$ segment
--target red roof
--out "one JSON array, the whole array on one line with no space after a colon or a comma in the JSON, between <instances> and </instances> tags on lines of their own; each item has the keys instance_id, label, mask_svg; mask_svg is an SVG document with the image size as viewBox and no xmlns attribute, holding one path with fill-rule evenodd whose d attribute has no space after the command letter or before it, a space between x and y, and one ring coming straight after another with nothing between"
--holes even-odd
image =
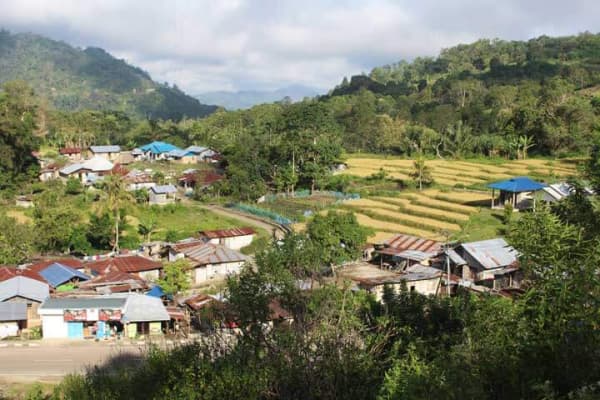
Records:
<instances>
[{"instance_id":1,"label":"red roof","mask_svg":"<svg viewBox=\"0 0 600 400\"><path fill-rule=\"evenodd\" d=\"M200 294L186 300L185 302L188 306L194 310L198 310L214 302L218 301L212 297L205 294Z\"/></svg>"},{"instance_id":2,"label":"red roof","mask_svg":"<svg viewBox=\"0 0 600 400\"><path fill-rule=\"evenodd\" d=\"M60 154L66 155L77 154L81 153L81 149L77 147L64 147L66 148L61 148L59 151Z\"/></svg>"},{"instance_id":3,"label":"red roof","mask_svg":"<svg viewBox=\"0 0 600 400\"><path fill-rule=\"evenodd\" d=\"M115 163L111 172L114 175L126 176L129 172L129 170L124 167L119 163Z\"/></svg>"},{"instance_id":4,"label":"red roof","mask_svg":"<svg viewBox=\"0 0 600 400\"><path fill-rule=\"evenodd\" d=\"M8 267L0 267L0 282L10 279L16 276L23 276L32 279L37 280L44 283L48 282L36 272L28 269L20 269Z\"/></svg>"},{"instance_id":5,"label":"red roof","mask_svg":"<svg viewBox=\"0 0 600 400\"><path fill-rule=\"evenodd\" d=\"M407 250L416 250L424 252L435 253L440 252L442 243L437 241L426 239L404 234L399 234L384 242L385 246L391 248L396 249L401 252Z\"/></svg>"},{"instance_id":6,"label":"red roof","mask_svg":"<svg viewBox=\"0 0 600 400\"><path fill-rule=\"evenodd\" d=\"M252 235L256 233L253 228L246 227L244 228L237 228L222 230L203 231L199 232L200 237L204 237L210 239L224 238L241 236Z\"/></svg>"},{"instance_id":7,"label":"red roof","mask_svg":"<svg viewBox=\"0 0 600 400\"><path fill-rule=\"evenodd\" d=\"M148 258L137 255L132 255L130 256L119 256L91 262L85 265L98 274L104 274L116 269L122 272L130 273L134 273L158 269L163 268L161 263Z\"/></svg>"},{"instance_id":8,"label":"red roof","mask_svg":"<svg viewBox=\"0 0 600 400\"><path fill-rule=\"evenodd\" d=\"M193 240L189 240L177 242L170 246L175 252L180 252L188 248L194 247L205 244L205 241L201 239L195 239Z\"/></svg>"},{"instance_id":9,"label":"red roof","mask_svg":"<svg viewBox=\"0 0 600 400\"><path fill-rule=\"evenodd\" d=\"M74 258L60 258L56 259L46 259L34 262L26 268L32 271L38 272L46 268L50 265L54 263L58 263L71 268L75 269L79 269L83 268L83 263L81 260Z\"/></svg>"}]
</instances>

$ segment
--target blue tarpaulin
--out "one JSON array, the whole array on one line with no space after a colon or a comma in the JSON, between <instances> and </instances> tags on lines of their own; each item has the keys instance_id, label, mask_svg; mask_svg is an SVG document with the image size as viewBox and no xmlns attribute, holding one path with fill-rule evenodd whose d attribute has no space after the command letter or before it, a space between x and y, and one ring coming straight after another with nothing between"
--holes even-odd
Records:
<instances>
[{"instance_id":1,"label":"blue tarpaulin","mask_svg":"<svg viewBox=\"0 0 600 400\"><path fill-rule=\"evenodd\" d=\"M91 278L86 275L74 269L59 263L53 263L46 268L39 272L39 273L51 286L55 288L65 283L70 281L74 278L78 278L80 280L88 280Z\"/></svg>"},{"instance_id":2,"label":"blue tarpaulin","mask_svg":"<svg viewBox=\"0 0 600 400\"><path fill-rule=\"evenodd\" d=\"M165 293L160 286L156 285L150 290L150 291L146 293L146 295L160 298L166 295L165 294Z\"/></svg>"},{"instance_id":3,"label":"blue tarpaulin","mask_svg":"<svg viewBox=\"0 0 600 400\"><path fill-rule=\"evenodd\" d=\"M547 186L547 185L534 181L527 177L515 177L508 180L492 183L487 186L490 188L513 193L528 192L540 190Z\"/></svg>"}]
</instances>

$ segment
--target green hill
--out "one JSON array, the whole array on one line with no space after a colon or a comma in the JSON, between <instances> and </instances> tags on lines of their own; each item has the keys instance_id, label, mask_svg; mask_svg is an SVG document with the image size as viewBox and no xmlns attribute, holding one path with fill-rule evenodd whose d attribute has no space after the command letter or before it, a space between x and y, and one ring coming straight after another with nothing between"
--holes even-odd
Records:
<instances>
[{"instance_id":1,"label":"green hill","mask_svg":"<svg viewBox=\"0 0 600 400\"><path fill-rule=\"evenodd\" d=\"M525 41L483 40L442 50L438 57L426 57L375 68L367 75L355 76L344 81L323 98L336 106L346 131L345 146L352 151L374 151L410 152L418 141L425 152L434 152L445 147L449 140L462 140L459 153L503 154L511 152L518 138L525 136L534 143L532 151L543 154L566 154L586 150L600 122L600 35L584 33L576 36L554 38L545 36ZM397 128L402 135L393 134L395 127L386 120L380 120L384 125L378 126L377 116L386 115L399 122ZM414 130L428 128L439 134L429 133L429 140Z\"/></svg>"},{"instance_id":2,"label":"green hill","mask_svg":"<svg viewBox=\"0 0 600 400\"><path fill-rule=\"evenodd\" d=\"M87 109L123 111L133 116L168 119L180 119L185 116L190 117L203 117L215 111L216 107L203 104L174 87L157 83L152 80L148 73L121 60L115 58L102 49L90 47L82 50L64 43L33 34L12 34L5 30L0 30L0 83L17 79L26 81L40 95L48 100L51 105L60 110L74 111Z\"/></svg>"}]
</instances>

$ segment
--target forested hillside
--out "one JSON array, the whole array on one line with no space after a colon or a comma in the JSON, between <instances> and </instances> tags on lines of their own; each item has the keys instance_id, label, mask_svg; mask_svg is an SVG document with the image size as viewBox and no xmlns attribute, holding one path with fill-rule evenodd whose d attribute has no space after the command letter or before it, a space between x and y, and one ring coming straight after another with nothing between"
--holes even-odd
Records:
<instances>
[{"instance_id":1,"label":"forested hillside","mask_svg":"<svg viewBox=\"0 0 600 400\"><path fill-rule=\"evenodd\" d=\"M345 145L348 150L403 153L410 152L418 147L428 153L444 153L457 156L473 153L488 155L515 155L519 143L524 141L535 153L557 155L581 151L587 147L592 136L596 134L600 109L600 99L598 92L600 81L600 35L587 33L576 36L553 38L545 36L527 41L480 40L472 44L458 46L443 50L437 58L418 58L410 63L402 61L396 64L376 68L367 76L356 76L345 80L324 99L331 105L345 128Z\"/></svg>"},{"instance_id":2,"label":"forested hillside","mask_svg":"<svg viewBox=\"0 0 600 400\"><path fill-rule=\"evenodd\" d=\"M101 48L76 49L67 44L32 34L12 34L5 30L0 30L0 83L12 80L26 80L37 94L47 99L50 105L60 110L70 111L91 110L101 110L122 111L132 116L155 119L180 119L185 116L190 117L203 117L214 111L217 107L204 105L197 100L185 94L176 87L155 83L146 72L112 56Z\"/></svg>"}]
</instances>

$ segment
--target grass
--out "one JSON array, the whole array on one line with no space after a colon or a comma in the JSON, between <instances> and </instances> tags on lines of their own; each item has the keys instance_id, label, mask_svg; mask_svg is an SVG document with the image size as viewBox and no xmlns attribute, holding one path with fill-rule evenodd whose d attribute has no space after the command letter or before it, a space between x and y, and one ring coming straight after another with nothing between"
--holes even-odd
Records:
<instances>
[{"instance_id":1,"label":"grass","mask_svg":"<svg viewBox=\"0 0 600 400\"><path fill-rule=\"evenodd\" d=\"M478 213L472 215L467 223L463 226L463 230L455 234L453 238L460 241L469 242L490 239L506 235L506 228L502 221L503 210L493 210L489 209L483 209ZM513 221L518 221L521 215L521 214L517 212L513 214Z\"/></svg>"}]
</instances>

